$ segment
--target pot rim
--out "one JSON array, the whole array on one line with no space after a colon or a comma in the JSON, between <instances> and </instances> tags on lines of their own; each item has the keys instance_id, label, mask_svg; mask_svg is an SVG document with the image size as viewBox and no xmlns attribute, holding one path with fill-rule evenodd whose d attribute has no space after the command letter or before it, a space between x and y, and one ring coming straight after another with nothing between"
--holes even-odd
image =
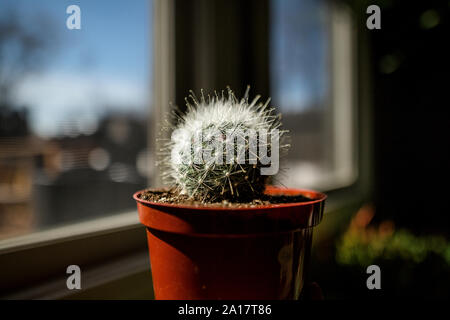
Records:
<instances>
[{"instance_id":1,"label":"pot rim","mask_svg":"<svg viewBox=\"0 0 450 320\"><path fill-rule=\"evenodd\" d=\"M323 193L314 190L306 189L290 188L274 186L267 186L266 191L271 190L283 195L283 191L289 191L293 195L311 195L314 199L310 201L288 203L284 203L265 205L256 205L253 207L223 207L217 206L195 205L183 205L177 204L156 202L140 199L139 195L146 190L152 190L152 188L143 189L136 192L133 195L134 200L145 205L164 207L171 208L176 208L203 211L201 210L218 211L251 211L265 209L269 209L293 207L306 206L322 202L327 199L327 195Z\"/></svg>"}]
</instances>

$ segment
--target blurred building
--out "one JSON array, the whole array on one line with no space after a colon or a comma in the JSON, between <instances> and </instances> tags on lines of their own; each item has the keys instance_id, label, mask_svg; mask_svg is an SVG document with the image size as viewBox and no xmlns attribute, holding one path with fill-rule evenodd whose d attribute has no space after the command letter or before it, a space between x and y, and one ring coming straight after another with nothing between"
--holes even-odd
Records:
<instances>
[{"instance_id":1,"label":"blurred building","mask_svg":"<svg viewBox=\"0 0 450 320\"><path fill-rule=\"evenodd\" d=\"M134 207L131 195L139 188L146 187L148 175L147 166L148 154L146 150L146 123L132 117L123 115L112 115L102 119L96 132L90 135L85 135L72 132L67 136L51 139L58 149L57 156L59 165L57 172L48 172L43 166L36 174L34 188L34 196L36 207L36 214L39 226L47 226L119 212Z\"/></svg>"},{"instance_id":2,"label":"blurred building","mask_svg":"<svg viewBox=\"0 0 450 320\"><path fill-rule=\"evenodd\" d=\"M32 195L33 183L33 177L36 170L37 158L45 159L45 163L47 164L48 153L51 149L51 143L45 141L29 134L27 115L26 110L17 111L2 105L0 108L0 151L0 238L27 232L33 228L35 221L33 213Z\"/></svg>"},{"instance_id":3,"label":"blurred building","mask_svg":"<svg viewBox=\"0 0 450 320\"><path fill-rule=\"evenodd\" d=\"M51 226L126 210L134 206L131 196L134 191L147 185L149 173L148 168L149 154L146 148L146 122L127 115L108 115L101 120L96 131L88 135L70 129L69 123L66 135L45 140L29 133L27 115L26 111L13 111L3 106L0 113L1 125L0 144L0 237L4 238L28 232L36 227L40 229Z\"/></svg>"}]
</instances>

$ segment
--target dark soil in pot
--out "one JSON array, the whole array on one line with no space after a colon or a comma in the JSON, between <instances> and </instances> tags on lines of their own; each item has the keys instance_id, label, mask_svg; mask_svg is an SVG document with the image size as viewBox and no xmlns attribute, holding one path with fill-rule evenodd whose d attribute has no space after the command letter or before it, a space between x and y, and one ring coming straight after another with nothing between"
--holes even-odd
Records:
<instances>
[{"instance_id":1,"label":"dark soil in pot","mask_svg":"<svg viewBox=\"0 0 450 320\"><path fill-rule=\"evenodd\" d=\"M262 205L297 203L310 201L313 200L303 195L279 195L263 194L256 197L248 197L246 198L240 197L239 202L235 202L226 200L210 202L204 202L199 199L191 198L184 194L180 194L176 189L149 189L143 191L139 196L140 199L158 203L198 206L213 207L236 208L253 208Z\"/></svg>"}]
</instances>

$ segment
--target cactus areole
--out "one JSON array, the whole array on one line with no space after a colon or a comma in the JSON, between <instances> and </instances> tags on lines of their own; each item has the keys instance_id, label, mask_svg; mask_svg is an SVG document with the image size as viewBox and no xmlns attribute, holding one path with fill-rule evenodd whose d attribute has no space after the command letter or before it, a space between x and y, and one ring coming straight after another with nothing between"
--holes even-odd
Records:
<instances>
[{"instance_id":1,"label":"cactus areole","mask_svg":"<svg viewBox=\"0 0 450 320\"><path fill-rule=\"evenodd\" d=\"M326 195L316 191L275 187L266 185L279 170L279 155L289 147L283 141L287 131L281 129L280 118L269 105L270 99L263 103L259 102L259 95L250 101L247 90L242 99L237 99L230 88L227 91L197 98L192 92L187 101L187 112L177 115L178 123L173 127L170 140L166 142L161 152L160 170L172 189L149 189L136 192L133 197L136 201L141 223L146 226L155 299L299 299L303 287L310 255L313 227L321 223Z\"/></svg>"}]
</instances>

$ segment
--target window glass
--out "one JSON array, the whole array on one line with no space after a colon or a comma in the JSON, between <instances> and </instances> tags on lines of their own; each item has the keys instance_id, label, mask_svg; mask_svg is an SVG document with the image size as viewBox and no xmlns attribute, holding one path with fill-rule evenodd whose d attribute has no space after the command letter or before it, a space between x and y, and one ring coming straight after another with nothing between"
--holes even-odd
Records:
<instances>
[{"instance_id":1,"label":"window glass","mask_svg":"<svg viewBox=\"0 0 450 320\"><path fill-rule=\"evenodd\" d=\"M0 239L6 238L54 226L122 212L135 207L131 196L133 192L146 186L151 175L148 166L151 161L147 140L147 126L151 93L151 2L146 0L120 1L95 0L63 1L42 0L38 1L14 0L1 0L0 5Z\"/></svg>"},{"instance_id":2,"label":"window glass","mask_svg":"<svg viewBox=\"0 0 450 320\"><path fill-rule=\"evenodd\" d=\"M307 188L320 188L326 185L332 174L333 164L329 119L331 112L329 83L330 79L329 61L329 37L327 25L327 8L324 1L312 0L287 0L281 1L271 0L271 42L270 46L272 103L278 106L283 115L283 126L290 131L291 146L282 166L282 171L279 175L278 179L287 186L299 186Z\"/></svg>"}]
</instances>

